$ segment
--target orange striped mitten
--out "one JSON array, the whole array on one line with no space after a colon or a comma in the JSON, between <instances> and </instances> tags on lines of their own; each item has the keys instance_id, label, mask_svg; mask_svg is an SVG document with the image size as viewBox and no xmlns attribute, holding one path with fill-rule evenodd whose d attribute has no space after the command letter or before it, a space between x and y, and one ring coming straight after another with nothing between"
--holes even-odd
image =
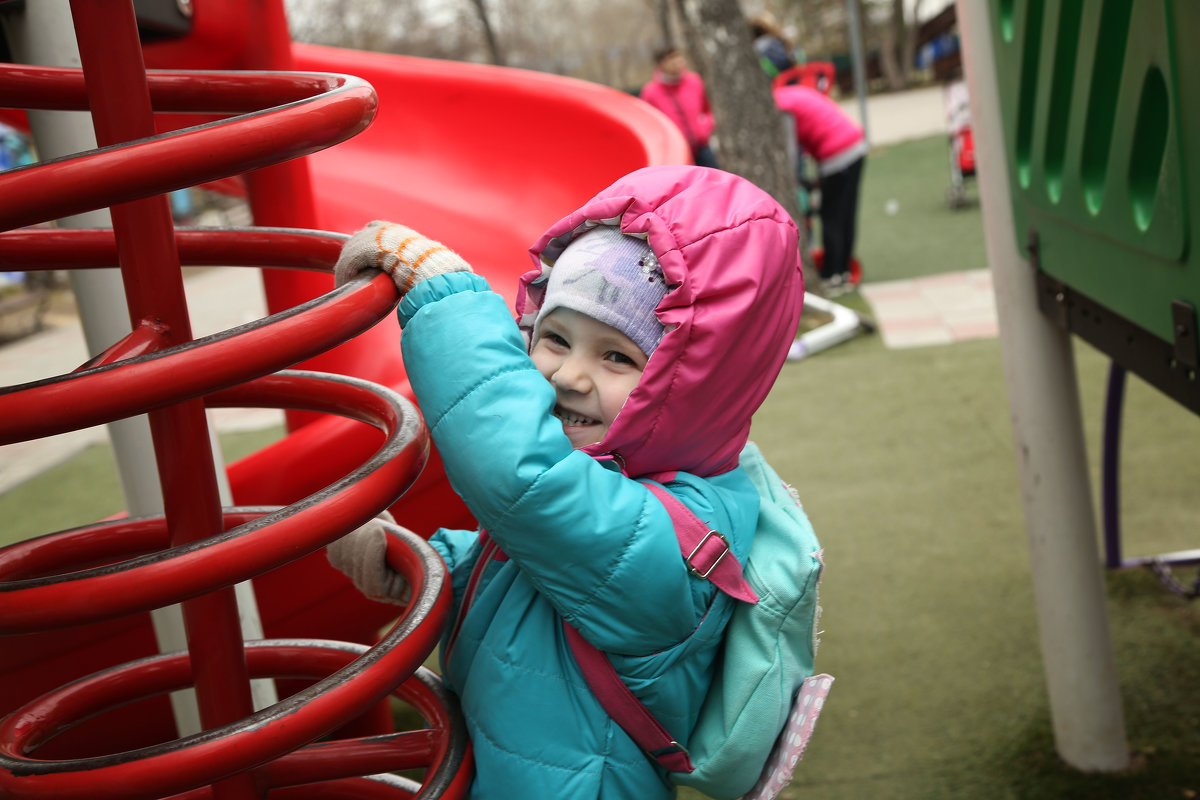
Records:
<instances>
[{"instance_id":1,"label":"orange striped mitten","mask_svg":"<svg viewBox=\"0 0 1200 800\"><path fill-rule=\"evenodd\" d=\"M389 274L403 295L418 282L434 275L450 272L472 271L470 265L449 248L403 225L377 220L356 233L344 245L334 269L336 285L340 287L364 269L379 269Z\"/></svg>"}]
</instances>

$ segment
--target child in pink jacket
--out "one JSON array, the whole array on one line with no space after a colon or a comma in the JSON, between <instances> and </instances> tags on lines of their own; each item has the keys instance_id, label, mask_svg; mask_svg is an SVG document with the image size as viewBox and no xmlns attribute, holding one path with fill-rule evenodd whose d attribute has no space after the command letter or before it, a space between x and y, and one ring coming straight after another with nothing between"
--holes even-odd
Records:
<instances>
[{"instance_id":1,"label":"child in pink jacket","mask_svg":"<svg viewBox=\"0 0 1200 800\"><path fill-rule=\"evenodd\" d=\"M710 109L704 82L698 74L687 69L687 63L683 55L677 48L669 47L661 50L655 55L656 69L652 78L642 89L639 97L668 116L683 132L691 148L695 164L699 166L718 167L715 155L709 143L714 127L714 120Z\"/></svg>"},{"instance_id":2,"label":"child in pink jacket","mask_svg":"<svg viewBox=\"0 0 1200 800\"><path fill-rule=\"evenodd\" d=\"M797 146L816 161L821 194L820 213L824 258L819 271L827 295L834 296L849 290L850 263L854 250L860 181L868 147L861 127L824 93L806 86L790 85L773 89L776 106L793 119Z\"/></svg>"}]
</instances>

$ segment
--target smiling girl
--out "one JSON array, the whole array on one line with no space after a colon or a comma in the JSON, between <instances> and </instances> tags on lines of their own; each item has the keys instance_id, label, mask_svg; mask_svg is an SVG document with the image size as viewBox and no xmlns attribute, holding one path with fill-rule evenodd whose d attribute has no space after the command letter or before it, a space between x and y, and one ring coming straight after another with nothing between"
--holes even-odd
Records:
<instances>
[{"instance_id":1,"label":"smiling girl","mask_svg":"<svg viewBox=\"0 0 1200 800\"><path fill-rule=\"evenodd\" d=\"M514 317L482 278L454 253L402 226L377 221L348 240L336 269L339 285L364 269L384 268L405 294L398 309L407 374L451 482L481 525L480 531L440 530L430 539L452 572L455 617L441 649L444 677L460 698L476 756L472 798L669 798L676 792L667 777L610 718L583 678L567 642L564 621L607 654L624 681L660 722L685 743L710 682L723 631L737 602L687 566L669 512L647 485L663 487L727 541L730 554L745 563L759 513L759 494L738 463L753 413L767 396L794 337L804 295L795 224L771 196L733 174L688 165L645 168L624 177L553 226L531 249L533 269L521 279ZM330 546L330 559L372 597L403 592L383 562L379 528L364 528Z\"/></svg>"}]
</instances>

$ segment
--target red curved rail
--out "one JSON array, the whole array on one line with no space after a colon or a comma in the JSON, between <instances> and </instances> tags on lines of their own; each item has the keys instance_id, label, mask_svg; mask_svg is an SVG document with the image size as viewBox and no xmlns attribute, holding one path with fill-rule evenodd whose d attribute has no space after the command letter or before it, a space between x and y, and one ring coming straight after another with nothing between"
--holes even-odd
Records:
<instances>
[{"instance_id":1,"label":"red curved rail","mask_svg":"<svg viewBox=\"0 0 1200 800\"><path fill-rule=\"evenodd\" d=\"M396 305L396 289L384 275L371 280L360 280L303 305L239 328L134 358L123 358L118 366L107 364L0 391L0 445L101 424L202 395L281 368L334 346L374 325ZM345 236L307 232L264 230L245 237L239 231L181 232L178 243L182 264L301 265L328 271ZM76 251L83 267L111 266L104 257L116 251L112 231L28 231L17 234L0 234L0 246L11 254L0 260L15 268L61 263ZM57 409L53 418L41 412L48 406ZM314 255L327 255L328 260L317 266ZM27 263L19 260L24 253L33 256Z\"/></svg>"},{"instance_id":2,"label":"red curved rail","mask_svg":"<svg viewBox=\"0 0 1200 800\"><path fill-rule=\"evenodd\" d=\"M451 701L418 681L401 690L433 723L431 732L309 744L375 707L428 657L443 627L448 597L441 560L421 539L394 528L388 559L411 583L414 599L387 636L366 652L330 642L242 642L232 585L313 552L386 508L412 484L429 454L428 436L413 405L396 393L363 380L283 369L342 343L388 315L398 298L386 277L365 278L267 319L198 340L192 338L180 266L228 263L328 271L345 237L297 229L174 231L164 192L266 168L336 144L366 128L376 111L372 87L354 76L309 73L146 73L130 0L70 0L83 70L0 64L0 107L90 110L99 147L0 174L0 258L5 269L78 269L120 265L130 313L130 333L72 373L0 390L0 443L16 442L146 413L150 423L166 512L161 516L101 523L46 536L0 550L0 635L52 630L181 603L190 651L137 660L81 678L27 702L0 722L0 795L13 798L154 797L183 792L195 797L260 798L277 786L279 795L411 796L411 783L349 777L416 766L430 767L419 796L463 796L469 775L467 747ZM297 502L279 509L222 509L205 415L205 406L278 406L350 417L382 431L380 448L347 476ZM136 700L194 686L204 732L150 747L97 756L39 759L39 751L84 721ZM316 682L279 703L254 712L248 682L257 677L307 678ZM112 209L113 230L11 230L103 207ZM155 132L155 112L203 114L201 124L163 134Z\"/></svg>"},{"instance_id":3,"label":"red curved rail","mask_svg":"<svg viewBox=\"0 0 1200 800\"><path fill-rule=\"evenodd\" d=\"M247 110L251 112L214 123L207 123L111 149L103 148L57 161L51 171L35 164L0 175L0 229L15 228L195 185L264 167L317 151L347 139L366 128L375 112L375 91L364 81L348 76L282 73L215 73L215 85L209 86L210 73L150 74L146 76L155 110L205 113ZM82 75L73 70L0 64L0 105L53 110L88 110ZM71 91L48 89L64 86Z\"/></svg>"},{"instance_id":4,"label":"red curved rail","mask_svg":"<svg viewBox=\"0 0 1200 800\"><path fill-rule=\"evenodd\" d=\"M286 407L345 414L386 430L387 439L373 457L343 480L286 508L237 525L210 537L170 548L166 520L161 517L103 523L32 540L0 550L0 634L21 633L86 623L165 606L256 576L322 547L371 518L380 509L388 506L413 483L424 465L429 451L428 435L410 401L391 390L350 377L286 371L212 395L208 404L215 407ZM132 533L153 552L112 563L116 551L133 547ZM46 568L58 568L50 577L16 577ZM67 570L52 561L55 557L69 559ZM80 569L80 563L101 564Z\"/></svg>"},{"instance_id":5,"label":"red curved rail","mask_svg":"<svg viewBox=\"0 0 1200 800\"><path fill-rule=\"evenodd\" d=\"M188 654L170 654L137 661L83 679L31 702L0 723L0 793L10 797L105 799L162 796L201 787L292 752L349 720L386 695L419 667L440 637L450 598L443 590L446 574L435 552L420 538L393 526L394 543L389 550L389 563L410 582L413 600L390 632L371 650L346 644L257 642L246 646L247 660L252 677L322 677L318 683L292 697L231 724L159 746L109 756L49 761L28 756L77 721L140 698L186 687L191 680ZM386 737L353 743L341 742L323 757L300 754L266 772L271 783L285 784L362 774L432 765L435 773L450 766L445 757L455 748L461 761L462 741L438 743L424 733L412 738L401 735ZM448 716L425 696L422 711L449 730ZM403 744L415 738L423 742L414 749Z\"/></svg>"}]
</instances>

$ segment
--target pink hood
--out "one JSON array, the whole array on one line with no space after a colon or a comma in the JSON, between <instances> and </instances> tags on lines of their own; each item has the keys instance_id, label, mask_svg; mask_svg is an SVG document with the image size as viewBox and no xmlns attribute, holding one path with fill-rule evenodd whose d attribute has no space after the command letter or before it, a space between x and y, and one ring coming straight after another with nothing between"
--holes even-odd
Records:
<instances>
[{"instance_id":1,"label":"pink hood","mask_svg":"<svg viewBox=\"0 0 1200 800\"><path fill-rule=\"evenodd\" d=\"M602 441L583 450L594 456L614 454L631 477L678 470L706 477L732 470L748 437L751 418L772 387L796 332L804 295L796 226L787 213L766 192L730 172L691 166L657 166L629 173L553 226L530 250L536 268L522 276L516 303L518 324L528 333L542 298L546 278L556 257L577 234L597 224L618 225L625 234L645 236L659 260L671 289L655 311L668 331L648 363L640 381Z\"/></svg>"}]
</instances>

